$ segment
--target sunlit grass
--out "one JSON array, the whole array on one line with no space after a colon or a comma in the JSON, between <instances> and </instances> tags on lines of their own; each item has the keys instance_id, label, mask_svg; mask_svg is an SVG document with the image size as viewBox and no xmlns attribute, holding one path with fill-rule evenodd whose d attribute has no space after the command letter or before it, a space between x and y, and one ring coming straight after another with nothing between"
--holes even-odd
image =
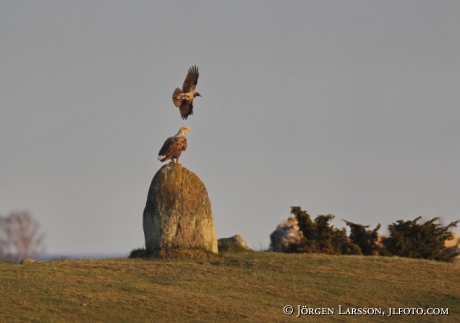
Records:
<instances>
[{"instance_id":1,"label":"sunlit grass","mask_svg":"<svg viewBox=\"0 0 460 323\"><path fill-rule=\"evenodd\" d=\"M333 322L337 321L362 322L368 321L379 322L399 321L418 322L457 322L460 317L460 265L399 258L281 254L252 252L248 253L226 253L214 259L115 259L93 260L59 260L21 265L4 262L0 263L0 316L4 322L253 322L276 322L307 321ZM434 307L449 308L450 316L436 316L372 317L339 315L295 318L296 312L290 317L282 313L283 305L316 307L331 307L337 310L339 304L345 307L376 307L388 311L388 307Z\"/></svg>"}]
</instances>

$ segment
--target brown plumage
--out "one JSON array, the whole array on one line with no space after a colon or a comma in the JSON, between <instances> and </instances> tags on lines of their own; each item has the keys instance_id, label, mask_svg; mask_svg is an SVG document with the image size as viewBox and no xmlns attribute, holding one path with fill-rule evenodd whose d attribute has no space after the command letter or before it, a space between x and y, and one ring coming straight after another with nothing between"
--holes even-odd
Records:
<instances>
[{"instance_id":1,"label":"brown plumage","mask_svg":"<svg viewBox=\"0 0 460 323\"><path fill-rule=\"evenodd\" d=\"M166 161L171 159L171 162L177 164L182 151L185 151L187 146L187 141L185 135L187 132L191 132L191 129L187 127L182 127L175 136L169 137L164 143L162 147L159 152L158 160L162 162Z\"/></svg>"},{"instance_id":2,"label":"brown plumage","mask_svg":"<svg viewBox=\"0 0 460 323\"><path fill-rule=\"evenodd\" d=\"M174 105L179 108L182 119L186 119L189 115L193 114L193 99L197 96L202 96L197 92L195 92L197 82L199 75L198 69L195 65L188 70L187 75L183 84L182 91L178 88L175 89L173 93L172 98Z\"/></svg>"}]
</instances>

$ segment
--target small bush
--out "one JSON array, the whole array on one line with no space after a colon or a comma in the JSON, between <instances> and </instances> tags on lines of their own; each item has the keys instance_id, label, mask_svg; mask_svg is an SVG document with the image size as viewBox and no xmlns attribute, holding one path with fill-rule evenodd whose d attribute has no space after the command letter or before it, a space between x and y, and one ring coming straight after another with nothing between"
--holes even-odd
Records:
<instances>
[{"instance_id":1,"label":"small bush","mask_svg":"<svg viewBox=\"0 0 460 323\"><path fill-rule=\"evenodd\" d=\"M385 253L383 246L380 244L378 231L382 225L378 224L375 229L371 231L367 230L369 227L369 225L365 226L360 224L356 224L348 221L347 220L343 220L350 229L350 233L349 238L352 243L356 245L360 248L363 255L384 255Z\"/></svg>"},{"instance_id":2,"label":"small bush","mask_svg":"<svg viewBox=\"0 0 460 323\"><path fill-rule=\"evenodd\" d=\"M444 227L438 223L434 223L440 218L436 217L422 224L417 223L421 218L421 216L411 221L407 221L399 220L388 227L390 233L389 237L382 240L387 250L393 255L412 258L418 258L441 261L452 261L457 254L449 254L444 251L444 241L451 237L450 229L457 226L458 221L453 222Z\"/></svg>"}]
</instances>

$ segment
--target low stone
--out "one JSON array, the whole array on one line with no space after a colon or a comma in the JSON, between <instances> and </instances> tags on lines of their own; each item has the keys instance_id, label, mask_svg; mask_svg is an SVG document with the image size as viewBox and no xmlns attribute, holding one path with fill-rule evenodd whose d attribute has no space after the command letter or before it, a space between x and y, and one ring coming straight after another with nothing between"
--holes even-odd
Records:
<instances>
[{"instance_id":1,"label":"low stone","mask_svg":"<svg viewBox=\"0 0 460 323\"><path fill-rule=\"evenodd\" d=\"M220 250L224 248L227 248L235 245L239 246L244 249L249 250L251 250L248 246L244 240L240 235L236 234L234 236L227 238L222 238L218 240L218 247Z\"/></svg>"}]
</instances>

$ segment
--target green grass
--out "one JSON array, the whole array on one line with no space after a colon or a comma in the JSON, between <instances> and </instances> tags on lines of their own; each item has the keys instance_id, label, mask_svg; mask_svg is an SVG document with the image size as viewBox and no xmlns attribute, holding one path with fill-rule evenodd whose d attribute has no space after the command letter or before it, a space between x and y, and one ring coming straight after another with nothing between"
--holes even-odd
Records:
<instances>
[{"instance_id":1,"label":"green grass","mask_svg":"<svg viewBox=\"0 0 460 323\"><path fill-rule=\"evenodd\" d=\"M247 253L225 253L214 259L145 259L60 260L20 265L0 261L0 316L2 322L370 322L460 322L460 264L439 263L431 261L381 257L339 256L251 252ZM382 308L386 313L389 307L428 307L449 308L449 316L364 316L338 315L338 305L343 305L343 310L350 307L365 307ZM329 307L335 309L335 315L296 318L297 312L290 316L283 314L282 309L287 303L293 306L302 305L310 307Z\"/></svg>"}]
</instances>

